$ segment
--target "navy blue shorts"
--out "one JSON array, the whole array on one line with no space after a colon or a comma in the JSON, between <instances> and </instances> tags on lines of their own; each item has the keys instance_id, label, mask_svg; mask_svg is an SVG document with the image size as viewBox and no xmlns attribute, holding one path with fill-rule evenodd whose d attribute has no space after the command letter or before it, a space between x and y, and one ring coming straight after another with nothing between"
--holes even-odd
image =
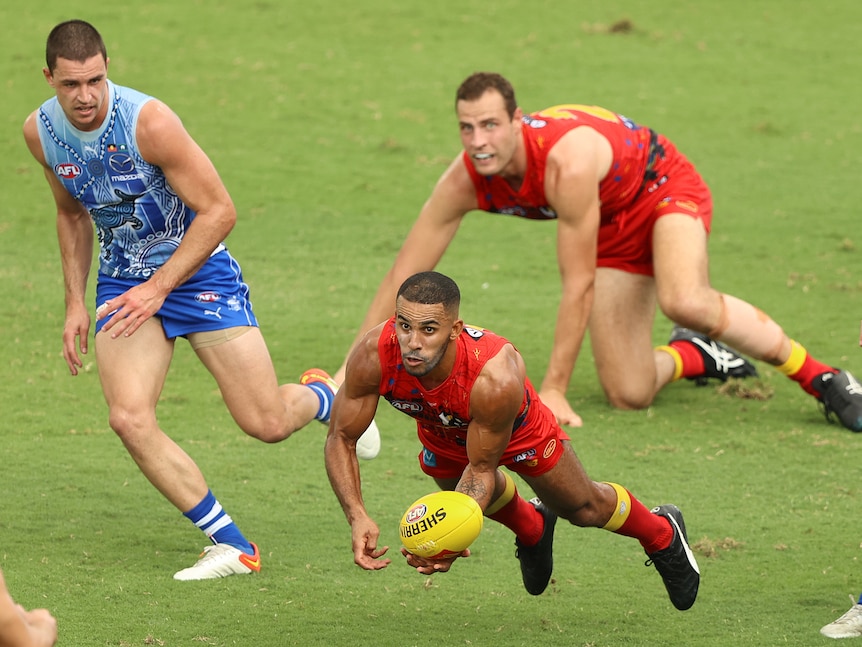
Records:
<instances>
[{"instance_id":1,"label":"navy blue shorts","mask_svg":"<svg viewBox=\"0 0 862 647\"><path fill-rule=\"evenodd\" d=\"M241 326L258 326L249 297L249 289L243 280L240 266L226 249L210 257L202 268L188 281L171 292L155 316L159 317L167 338L173 338L197 332L206 332ZM99 273L97 281L96 296L97 307L142 282L123 278L113 278ZM111 317L107 317L95 323L97 333Z\"/></svg>"}]
</instances>

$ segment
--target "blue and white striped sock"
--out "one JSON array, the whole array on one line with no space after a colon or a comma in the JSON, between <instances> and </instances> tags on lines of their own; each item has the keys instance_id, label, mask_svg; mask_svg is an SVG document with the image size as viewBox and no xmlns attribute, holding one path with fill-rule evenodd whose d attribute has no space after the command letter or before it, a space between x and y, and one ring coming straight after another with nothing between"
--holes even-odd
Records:
<instances>
[{"instance_id":1,"label":"blue and white striped sock","mask_svg":"<svg viewBox=\"0 0 862 647\"><path fill-rule=\"evenodd\" d=\"M321 382L311 382L304 385L316 393L320 402L318 411L314 418L324 423L328 423L331 413L332 405L334 398L334 394L330 388L325 384Z\"/></svg>"},{"instance_id":2,"label":"blue and white striped sock","mask_svg":"<svg viewBox=\"0 0 862 647\"><path fill-rule=\"evenodd\" d=\"M210 490L203 500L193 508L183 514L208 536L214 544L224 543L235 547L247 554L254 554L254 549L230 517L224 510Z\"/></svg>"}]
</instances>

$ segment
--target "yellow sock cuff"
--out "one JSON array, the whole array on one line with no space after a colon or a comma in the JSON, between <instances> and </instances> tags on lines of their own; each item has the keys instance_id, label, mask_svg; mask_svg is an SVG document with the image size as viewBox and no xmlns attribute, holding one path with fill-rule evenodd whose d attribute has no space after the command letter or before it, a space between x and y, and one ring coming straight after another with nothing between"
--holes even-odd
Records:
<instances>
[{"instance_id":1,"label":"yellow sock cuff","mask_svg":"<svg viewBox=\"0 0 862 647\"><path fill-rule=\"evenodd\" d=\"M505 472L500 472L503 476L506 482L503 493L485 509L484 515L489 517L499 511L513 499L517 492L517 491L514 481L510 475Z\"/></svg>"},{"instance_id":2,"label":"yellow sock cuff","mask_svg":"<svg viewBox=\"0 0 862 647\"><path fill-rule=\"evenodd\" d=\"M653 350L667 352L673 359L675 366L672 381L679 380L683 374L683 362L680 353L673 347L666 345L658 346Z\"/></svg>"},{"instance_id":3,"label":"yellow sock cuff","mask_svg":"<svg viewBox=\"0 0 862 647\"><path fill-rule=\"evenodd\" d=\"M798 372L802 367L808 355L806 349L794 340L790 340L791 344L791 352L787 361L776 367L778 371L787 376L791 376Z\"/></svg>"},{"instance_id":4,"label":"yellow sock cuff","mask_svg":"<svg viewBox=\"0 0 862 647\"><path fill-rule=\"evenodd\" d=\"M605 483L611 486L615 491L617 495L617 500L614 512L609 520L603 527L603 529L613 532L617 531L628 519L631 509L631 497L628 491L620 485L615 483L607 482Z\"/></svg>"}]
</instances>

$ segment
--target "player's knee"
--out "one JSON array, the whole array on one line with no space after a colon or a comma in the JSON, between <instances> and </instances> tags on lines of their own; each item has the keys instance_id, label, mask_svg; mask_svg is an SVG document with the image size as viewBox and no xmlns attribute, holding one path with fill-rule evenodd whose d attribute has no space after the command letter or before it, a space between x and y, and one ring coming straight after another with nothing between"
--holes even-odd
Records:
<instances>
[{"instance_id":1,"label":"player's knee","mask_svg":"<svg viewBox=\"0 0 862 647\"><path fill-rule=\"evenodd\" d=\"M282 441L294 431L281 416L263 416L251 422L241 424L241 428L246 434L266 443L276 443Z\"/></svg>"},{"instance_id":2,"label":"player's knee","mask_svg":"<svg viewBox=\"0 0 862 647\"><path fill-rule=\"evenodd\" d=\"M572 525L583 528L596 527L601 527L606 521L598 501L594 500L590 500L579 504L568 507L554 508L554 512L556 512L560 518L565 520Z\"/></svg>"},{"instance_id":3,"label":"player's knee","mask_svg":"<svg viewBox=\"0 0 862 647\"><path fill-rule=\"evenodd\" d=\"M624 410L640 410L649 407L652 403L654 395L653 389L635 388L605 388L606 396L609 403L613 408Z\"/></svg>"},{"instance_id":4,"label":"player's knee","mask_svg":"<svg viewBox=\"0 0 862 647\"><path fill-rule=\"evenodd\" d=\"M663 313L674 322L684 327L703 332L708 331L712 324L711 319L715 309L707 300L695 295L678 293L680 294L664 294L659 297L659 305Z\"/></svg>"},{"instance_id":5,"label":"player's knee","mask_svg":"<svg viewBox=\"0 0 862 647\"><path fill-rule=\"evenodd\" d=\"M111 428L126 445L133 444L144 433L156 426L155 417L153 413L138 412L121 406L112 406L109 411L109 416L108 423Z\"/></svg>"}]
</instances>

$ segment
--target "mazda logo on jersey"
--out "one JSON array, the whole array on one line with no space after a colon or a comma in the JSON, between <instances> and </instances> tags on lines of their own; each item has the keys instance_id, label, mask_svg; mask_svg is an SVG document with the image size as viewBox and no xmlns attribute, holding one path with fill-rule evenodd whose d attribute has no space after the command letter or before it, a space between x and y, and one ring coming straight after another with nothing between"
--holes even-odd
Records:
<instances>
[{"instance_id":1,"label":"mazda logo on jersey","mask_svg":"<svg viewBox=\"0 0 862 647\"><path fill-rule=\"evenodd\" d=\"M110 156L109 161L109 165L112 170L117 173L129 173L134 170L135 167L134 162L128 154L124 153L117 153Z\"/></svg>"},{"instance_id":2,"label":"mazda logo on jersey","mask_svg":"<svg viewBox=\"0 0 862 647\"><path fill-rule=\"evenodd\" d=\"M54 168L56 175L62 179L72 180L78 177L82 174L82 169L78 164L72 163L62 163L56 165Z\"/></svg>"}]
</instances>

